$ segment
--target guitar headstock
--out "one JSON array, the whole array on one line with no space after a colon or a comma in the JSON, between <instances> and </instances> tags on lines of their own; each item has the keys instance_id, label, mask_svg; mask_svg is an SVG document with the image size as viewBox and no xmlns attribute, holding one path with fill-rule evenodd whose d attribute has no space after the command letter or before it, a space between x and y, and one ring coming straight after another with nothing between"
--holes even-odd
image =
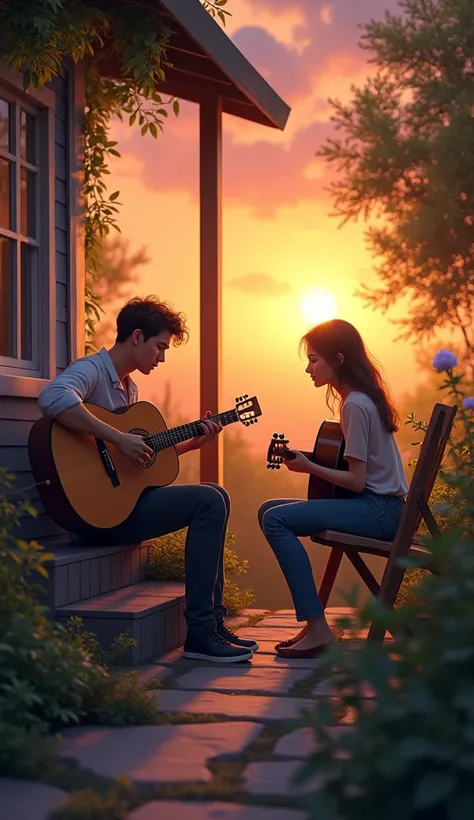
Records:
<instances>
[{"instance_id":1,"label":"guitar headstock","mask_svg":"<svg viewBox=\"0 0 474 820\"><path fill-rule=\"evenodd\" d=\"M283 433L274 433L269 445L267 455L267 469L280 469L280 466L285 459L288 458L288 446L289 442L285 437Z\"/></svg>"},{"instance_id":2,"label":"guitar headstock","mask_svg":"<svg viewBox=\"0 0 474 820\"><path fill-rule=\"evenodd\" d=\"M236 403L235 407L239 420L246 426L259 422L257 417L262 416L262 412L256 397L248 398L247 394L243 396L235 399Z\"/></svg>"}]
</instances>

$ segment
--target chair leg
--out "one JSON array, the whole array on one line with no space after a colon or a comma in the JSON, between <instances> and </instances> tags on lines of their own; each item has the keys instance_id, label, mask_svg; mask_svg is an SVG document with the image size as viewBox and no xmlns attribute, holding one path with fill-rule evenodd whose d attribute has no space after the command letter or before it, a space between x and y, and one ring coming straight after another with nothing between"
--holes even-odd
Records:
<instances>
[{"instance_id":1,"label":"chair leg","mask_svg":"<svg viewBox=\"0 0 474 820\"><path fill-rule=\"evenodd\" d=\"M386 569L380 587L379 598L387 608L393 608L405 573L405 568L389 564ZM368 635L368 640L381 642L383 641L387 630L383 625L372 623Z\"/></svg>"},{"instance_id":2,"label":"chair leg","mask_svg":"<svg viewBox=\"0 0 474 820\"><path fill-rule=\"evenodd\" d=\"M330 595L332 591L343 556L343 551L332 547L328 560L321 583L319 592L319 596L324 609L326 608Z\"/></svg>"}]
</instances>

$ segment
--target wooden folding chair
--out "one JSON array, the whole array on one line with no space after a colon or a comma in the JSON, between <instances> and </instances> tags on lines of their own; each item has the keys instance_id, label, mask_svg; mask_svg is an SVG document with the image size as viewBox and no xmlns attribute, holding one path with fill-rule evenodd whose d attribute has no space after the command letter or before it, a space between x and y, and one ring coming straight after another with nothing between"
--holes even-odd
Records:
<instances>
[{"instance_id":1,"label":"wooden folding chair","mask_svg":"<svg viewBox=\"0 0 474 820\"><path fill-rule=\"evenodd\" d=\"M427 539L416 533L423 519L432 538L439 538L440 532L428 505L429 500L452 428L457 407L437 403L434 407L413 476L399 528L393 542L351 535L331 530L320 531L311 536L312 541L332 548L321 583L319 594L322 604L326 608L344 554L346 555L371 593L380 598L389 606L393 607L406 570L398 565L398 558L409 557L416 560L419 566L430 569L430 553L426 543ZM362 554L381 556L388 560L380 585L363 559ZM383 640L385 630L372 626L369 632L369 640Z\"/></svg>"}]
</instances>

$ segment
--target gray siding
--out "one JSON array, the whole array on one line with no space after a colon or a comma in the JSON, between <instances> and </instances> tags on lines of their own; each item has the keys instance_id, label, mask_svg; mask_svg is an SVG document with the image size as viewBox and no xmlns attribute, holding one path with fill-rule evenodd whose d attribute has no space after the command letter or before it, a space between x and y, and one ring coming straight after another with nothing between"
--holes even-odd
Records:
<instances>
[{"instance_id":1,"label":"gray siding","mask_svg":"<svg viewBox=\"0 0 474 820\"><path fill-rule=\"evenodd\" d=\"M55 92L56 97L55 118L55 227L56 263L56 357L57 373L61 372L67 365L69 361L68 338L68 281L69 259L69 201L68 170L69 166L68 147L69 134L68 129L68 89L67 78L55 77L48 86Z\"/></svg>"},{"instance_id":2,"label":"gray siding","mask_svg":"<svg viewBox=\"0 0 474 820\"><path fill-rule=\"evenodd\" d=\"M69 142L68 125L68 87L67 78L56 78L48 85L55 94L55 211L55 269L57 306L56 311L56 358L57 372L61 372L67 365L69 360L68 337L68 286L69 260L69 196L68 173L69 164L68 149ZM16 489L26 488L34 482L28 457L27 445L29 431L32 423L40 415L35 398L17 398L0 396L0 464L16 475ZM36 538L40 540L63 533L46 514L39 500L37 489L28 492L28 496L38 511L38 517L34 519L28 516L23 519L20 535L25 538Z\"/></svg>"}]
</instances>

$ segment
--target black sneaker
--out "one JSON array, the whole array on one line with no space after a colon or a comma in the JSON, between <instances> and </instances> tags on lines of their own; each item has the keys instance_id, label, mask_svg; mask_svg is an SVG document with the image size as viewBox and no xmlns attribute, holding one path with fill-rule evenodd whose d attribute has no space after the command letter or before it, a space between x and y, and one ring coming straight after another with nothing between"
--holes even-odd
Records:
<instances>
[{"instance_id":1,"label":"black sneaker","mask_svg":"<svg viewBox=\"0 0 474 820\"><path fill-rule=\"evenodd\" d=\"M217 625L217 631L218 635L232 645L251 650L253 652L258 650L259 646L257 642L253 640L246 640L241 638L235 633L228 629L224 624Z\"/></svg>"},{"instance_id":2,"label":"black sneaker","mask_svg":"<svg viewBox=\"0 0 474 820\"><path fill-rule=\"evenodd\" d=\"M217 663L229 663L252 660L253 655L252 651L247 648L242 648L233 646L215 631L208 633L188 633L184 646L183 657L190 659L201 660Z\"/></svg>"}]
</instances>

